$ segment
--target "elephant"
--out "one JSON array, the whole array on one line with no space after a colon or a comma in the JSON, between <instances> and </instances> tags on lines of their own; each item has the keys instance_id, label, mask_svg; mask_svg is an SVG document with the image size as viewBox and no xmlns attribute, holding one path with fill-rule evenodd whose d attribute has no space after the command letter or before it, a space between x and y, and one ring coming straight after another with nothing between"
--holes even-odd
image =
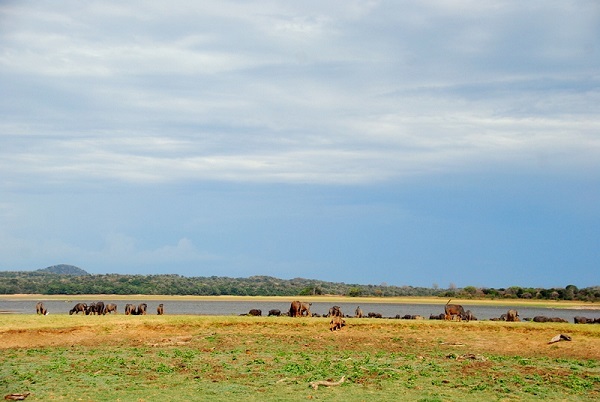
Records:
<instances>
[{"instance_id":1,"label":"elephant","mask_svg":"<svg viewBox=\"0 0 600 402\"><path fill-rule=\"evenodd\" d=\"M471 311L472 310L466 310L465 314L462 318L468 322L469 321L477 321L477 319Z\"/></svg>"},{"instance_id":2,"label":"elephant","mask_svg":"<svg viewBox=\"0 0 600 402\"><path fill-rule=\"evenodd\" d=\"M125 305L125 315L135 315L136 313L136 309L134 305L129 303Z\"/></svg>"},{"instance_id":3,"label":"elephant","mask_svg":"<svg viewBox=\"0 0 600 402\"><path fill-rule=\"evenodd\" d=\"M334 316L343 317L343 313L341 312L341 308L338 306L334 306L329 309L329 311L328 316L331 317L336 317Z\"/></svg>"},{"instance_id":4,"label":"elephant","mask_svg":"<svg viewBox=\"0 0 600 402\"><path fill-rule=\"evenodd\" d=\"M36 305L36 314L46 315L48 314L47 310L44 305L43 302L38 302Z\"/></svg>"},{"instance_id":5,"label":"elephant","mask_svg":"<svg viewBox=\"0 0 600 402\"><path fill-rule=\"evenodd\" d=\"M145 303L140 303L137 308L135 315L146 315L147 313L147 304Z\"/></svg>"},{"instance_id":6,"label":"elephant","mask_svg":"<svg viewBox=\"0 0 600 402\"><path fill-rule=\"evenodd\" d=\"M116 314L117 314L117 305L113 303L107 303L104 308L104 310L103 314L107 314L113 312Z\"/></svg>"},{"instance_id":7,"label":"elephant","mask_svg":"<svg viewBox=\"0 0 600 402\"><path fill-rule=\"evenodd\" d=\"M95 313L98 315L105 315L105 305L102 301L95 303Z\"/></svg>"},{"instance_id":8,"label":"elephant","mask_svg":"<svg viewBox=\"0 0 600 402\"><path fill-rule=\"evenodd\" d=\"M84 303L77 303L69 312L70 315L74 314L78 314L80 312L84 314L86 314L88 308L86 304Z\"/></svg>"},{"instance_id":9,"label":"elephant","mask_svg":"<svg viewBox=\"0 0 600 402\"><path fill-rule=\"evenodd\" d=\"M311 316L310 309L312 303L309 303L297 301L293 301L290 306L289 315L292 317L300 317L305 315L309 317Z\"/></svg>"},{"instance_id":10,"label":"elephant","mask_svg":"<svg viewBox=\"0 0 600 402\"><path fill-rule=\"evenodd\" d=\"M307 315L305 316L310 317L311 315L310 308L312 304L313 303L302 302L300 306L300 316Z\"/></svg>"},{"instance_id":11,"label":"elephant","mask_svg":"<svg viewBox=\"0 0 600 402\"><path fill-rule=\"evenodd\" d=\"M509 322L518 322L520 321L518 312L516 310L512 309L510 311L509 309L506 315L506 321Z\"/></svg>"},{"instance_id":12,"label":"elephant","mask_svg":"<svg viewBox=\"0 0 600 402\"><path fill-rule=\"evenodd\" d=\"M450 300L446 303L445 308L445 319L448 320L452 320L455 316L459 322L465 315L465 311L464 309L461 305L453 304L449 304L451 300Z\"/></svg>"},{"instance_id":13,"label":"elephant","mask_svg":"<svg viewBox=\"0 0 600 402\"><path fill-rule=\"evenodd\" d=\"M300 315L301 302L299 301L292 301L290 307L289 312L289 316L292 317L299 317Z\"/></svg>"}]
</instances>

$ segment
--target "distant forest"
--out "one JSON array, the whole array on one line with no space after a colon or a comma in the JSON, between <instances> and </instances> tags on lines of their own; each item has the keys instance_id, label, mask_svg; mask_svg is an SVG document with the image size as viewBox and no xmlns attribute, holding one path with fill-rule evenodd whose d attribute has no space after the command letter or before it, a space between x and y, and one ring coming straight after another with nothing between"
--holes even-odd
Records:
<instances>
[{"instance_id":1,"label":"distant forest","mask_svg":"<svg viewBox=\"0 0 600 402\"><path fill-rule=\"evenodd\" d=\"M589 287L580 289L573 285L569 285L564 288L529 288L514 286L507 288L479 288L472 286L461 288L452 287L447 289L401 286L349 284L299 278L287 280L266 276L253 276L246 278L212 277L188 277L177 275L128 275L114 274L92 275L76 267L65 265L59 265L35 271L8 271L0 272L0 294L64 294L68 295L87 294L113 294L126 295L135 294L158 295L195 295L204 296L225 295L248 296L280 296L337 295L356 297L432 296L454 298L509 298L563 300L600 301L600 286Z\"/></svg>"}]
</instances>

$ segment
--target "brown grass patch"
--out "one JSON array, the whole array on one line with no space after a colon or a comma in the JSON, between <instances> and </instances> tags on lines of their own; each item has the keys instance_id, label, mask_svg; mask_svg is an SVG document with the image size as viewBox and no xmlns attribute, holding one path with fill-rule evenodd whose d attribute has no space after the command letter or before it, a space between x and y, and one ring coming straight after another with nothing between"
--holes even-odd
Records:
<instances>
[{"instance_id":1,"label":"brown grass patch","mask_svg":"<svg viewBox=\"0 0 600 402\"><path fill-rule=\"evenodd\" d=\"M214 336L223 347L241 345L250 351L260 350L262 342L284 342L297 350L307 349L320 350L339 348L346 350L370 350L391 352L496 354L500 355L564 357L600 360L600 326L567 324L480 322L465 323L368 319L347 319L347 326L340 331L330 332L328 320L319 318L282 318L240 317L108 316L100 318L101 322L70 317L49 316L33 318L29 316L12 316L9 323L0 326L0 349L15 348L31 348L49 346L151 345L156 347L188 344ZM572 340L548 345L548 341L561 332L572 336ZM26 321L19 329L19 321L21 317Z\"/></svg>"}]
</instances>

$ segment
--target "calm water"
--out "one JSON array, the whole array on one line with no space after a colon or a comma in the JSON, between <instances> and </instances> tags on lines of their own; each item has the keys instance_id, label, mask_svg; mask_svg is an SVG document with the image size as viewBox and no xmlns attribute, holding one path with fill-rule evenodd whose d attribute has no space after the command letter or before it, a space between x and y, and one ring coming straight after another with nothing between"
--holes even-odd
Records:
<instances>
[{"instance_id":1,"label":"calm water","mask_svg":"<svg viewBox=\"0 0 600 402\"><path fill-rule=\"evenodd\" d=\"M261 309L264 316L270 309L278 309L284 312L289 310L289 302L228 301L192 301L154 300L149 302L144 300L113 301L103 298L83 302L90 303L96 301L102 301L106 304L114 301L118 306L118 312L122 314L126 303L137 304L144 302L148 303L148 314L156 314L156 308L160 302L164 304L165 314L204 315L235 315L246 314L251 309ZM360 307L365 315L370 312L380 313L385 317L403 316L407 314L414 315L420 315L428 319L431 314L437 315L444 312L444 303L442 302L438 305L423 304L360 303ZM600 318L600 310L561 309L543 308L521 308L517 309L521 318L532 317L539 315L563 318L572 323L575 316L584 316L590 318ZM28 314L35 313L36 301L6 300L0 300L0 312L6 312L18 314ZM481 306L471 305L464 303L465 310L470 309L479 320L497 317L507 312L510 307L502 306ZM51 301L45 300L44 304L48 310L49 314L67 314L76 303L69 301ZM333 304L325 302L314 302L311 307L311 312L321 315L326 314ZM335 303L340 306L343 313L353 315L358 303Z\"/></svg>"}]
</instances>

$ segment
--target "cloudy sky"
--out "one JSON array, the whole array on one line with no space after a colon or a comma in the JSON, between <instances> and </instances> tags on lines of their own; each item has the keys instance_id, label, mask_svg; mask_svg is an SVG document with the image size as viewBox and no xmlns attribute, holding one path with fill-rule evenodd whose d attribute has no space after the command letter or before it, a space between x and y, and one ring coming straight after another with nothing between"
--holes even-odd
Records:
<instances>
[{"instance_id":1,"label":"cloudy sky","mask_svg":"<svg viewBox=\"0 0 600 402\"><path fill-rule=\"evenodd\" d=\"M91 273L167 274L244 277L267 274L286 279L299 277L349 283L424 286L591 286L600 284L600 4L596 1L332 1L102 1L2 1L0 12L0 270L33 270L61 263L77 265Z\"/></svg>"}]
</instances>

